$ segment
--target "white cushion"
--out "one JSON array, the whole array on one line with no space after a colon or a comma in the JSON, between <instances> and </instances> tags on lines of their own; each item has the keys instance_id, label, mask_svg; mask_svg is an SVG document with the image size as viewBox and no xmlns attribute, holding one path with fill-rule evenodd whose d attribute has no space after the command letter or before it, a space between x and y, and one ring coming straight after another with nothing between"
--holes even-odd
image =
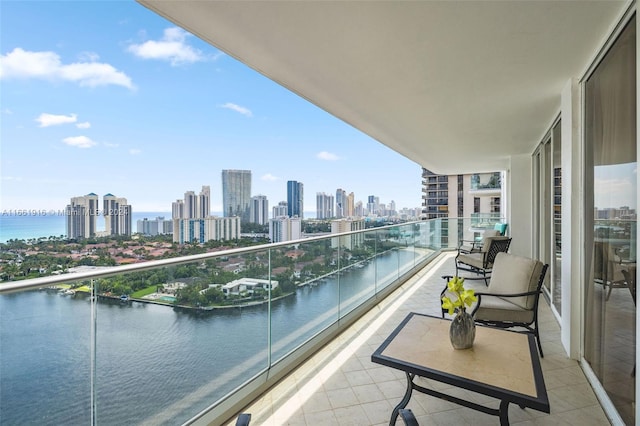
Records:
<instances>
[{"instance_id":1,"label":"white cushion","mask_svg":"<svg viewBox=\"0 0 640 426\"><path fill-rule=\"evenodd\" d=\"M538 283L543 266L541 262L530 258L518 256L511 254L502 252L497 254L494 264L490 282L487 291L489 293L498 295L503 294L511 294L535 291ZM512 298L507 298L510 302L524 309L532 309L535 302L535 295Z\"/></svg>"}]
</instances>

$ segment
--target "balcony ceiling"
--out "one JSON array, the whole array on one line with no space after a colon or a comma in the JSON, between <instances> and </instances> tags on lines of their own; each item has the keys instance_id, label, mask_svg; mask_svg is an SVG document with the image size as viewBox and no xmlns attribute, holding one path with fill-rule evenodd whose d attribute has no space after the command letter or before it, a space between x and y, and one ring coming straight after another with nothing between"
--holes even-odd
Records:
<instances>
[{"instance_id":1,"label":"balcony ceiling","mask_svg":"<svg viewBox=\"0 0 640 426\"><path fill-rule=\"evenodd\" d=\"M417 1L409 2L387 1L237 1L139 0L142 4L368 135L424 167L442 174L507 170L510 156L531 153L559 111L561 91L571 77L580 77L628 3L616 1Z\"/></svg>"}]
</instances>

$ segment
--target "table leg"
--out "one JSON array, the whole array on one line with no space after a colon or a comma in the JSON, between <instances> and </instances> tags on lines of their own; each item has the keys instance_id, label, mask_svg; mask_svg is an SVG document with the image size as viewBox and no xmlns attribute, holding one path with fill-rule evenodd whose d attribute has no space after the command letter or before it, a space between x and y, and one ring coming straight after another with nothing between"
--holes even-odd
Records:
<instances>
[{"instance_id":1,"label":"table leg","mask_svg":"<svg viewBox=\"0 0 640 426\"><path fill-rule=\"evenodd\" d=\"M503 426L507 426L509 425L508 412L509 401L505 400L502 400L500 404L499 411L500 425Z\"/></svg>"},{"instance_id":2,"label":"table leg","mask_svg":"<svg viewBox=\"0 0 640 426\"><path fill-rule=\"evenodd\" d=\"M413 379L416 375L405 372L407 380L407 388L404 396L400 403L396 406L392 412L389 424L391 426L395 426L397 418L399 414L399 410L406 407L411 397L413 388Z\"/></svg>"}]
</instances>

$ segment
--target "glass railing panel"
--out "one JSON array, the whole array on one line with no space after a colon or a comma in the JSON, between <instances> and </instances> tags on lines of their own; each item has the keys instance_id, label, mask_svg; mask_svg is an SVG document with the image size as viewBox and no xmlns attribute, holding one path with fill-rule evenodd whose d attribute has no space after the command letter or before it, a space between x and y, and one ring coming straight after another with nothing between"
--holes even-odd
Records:
<instances>
[{"instance_id":1,"label":"glass railing panel","mask_svg":"<svg viewBox=\"0 0 640 426\"><path fill-rule=\"evenodd\" d=\"M273 300L271 308L272 346L272 363L276 362L338 320L339 282L340 259L337 247L333 248L333 238L271 249L272 276L277 280L285 297Z\"/></svg>"},{"instance_id":2,"label":"glass railing panel","mask_svg":"<svg viewBox=\"0 0 640 426\"><path fill-rule=\"evenodd\" d=\"M354 233L338 240L341 242L339 248L340 254L339 291L340 317L344 317L367 300L375 295L376 289L376 266L373 260L375 257L375 245L371 245L371 240L367 238L369 234L374 234L374 231Z\"/></svg>"},{"instance_id":3,"label":"glass railing panel","mask_svg":"<svg viewBox=\"0 0 640 426\"><path fill-rule=\"evenodd\" d=\"M91 305L88 294L75 290L85 284L78 283L36 290L0 295L0 423L10 425L36 425L91 424Z\"/></svg>"},{"instance_id":4,"label":"glass railing panel","mask_svg":"<svg viewBox=\"0 0 640 426\"><path fill-rule=\"evenodd\" d=\"M376 281L377 291L381 291L395 281L399 276L399 250L401 234L398 226L376 230L376 256L375 261Z\"/></svg>"},{"instance_id":5,"label":"glass railing panel","mask_svg":"<svg viewBox=\"0 0 640 426\"><path fill-rule=\"evenodd\" d=\"M248 284L237 283L247 274L248 258L257 259L255 252L238 256L190 263L125 274L98 280L97 324L96 341L96 407L98 424L181 424L268 367L267 344L268 333L267 304L263 296L253 297L254 289Z\"/></svg>"},{"instance_id":6,"label":"glass railing panel","mask_svg":"<svg viewBox=\"0 0 640 426\"><path fill-rule=\"evenodd\" d=\"M271 245L202 256L201 260L175 259L153 266L130 266L127 271L111 275L97 272L88 282L69 282L78 292L64 296L57 290L26 291L0 295L1 356L0 361L0 402L4 423L33 424L92 423L92 411L97 424L180 424L219 402L349 313L442 247L450 228L447 220L436 220L382 228L288 245ZM254 279L252 285L236 281Z\"/></svg>"}]
</instances>

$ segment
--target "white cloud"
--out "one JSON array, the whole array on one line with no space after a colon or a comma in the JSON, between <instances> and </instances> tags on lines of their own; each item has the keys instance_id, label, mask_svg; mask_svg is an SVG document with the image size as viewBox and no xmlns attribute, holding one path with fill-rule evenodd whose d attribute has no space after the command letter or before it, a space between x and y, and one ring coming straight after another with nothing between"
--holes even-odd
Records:
<instances>
[{"instance_id":1,"label":"white cloud","mask_svg":"<svg viewBox=\"0 0 640 426\"><path fill-rule=\"evenodd\" d=\"M252 117L253 115L251 111L247 108L238 105L233 103L224 103L226 104L219 106L222 108L229 109L235 111L248 117Z\"/></svg>"},{"instance_id":2,"label":"white cloud","mask_svg":"<svg viewBox=\"0 0 640 426\"><path fill-rule=\"evenodd\" d=\"M186 63L192 63L205 60L205 58L201 51L186 44L186 37L190 34L179 28L174 27L165 29L164 34L161 40L150 40L140 44L132 44L128 47L128 51L141 58L146 59L153 59L169 61L174 66Z\"/></svg>"},{"instance_id":3,"label":"white cloud","mask_svg":"<svg viewBox=\"0 0 640 426\"><path fill-rule=\"evenodd\" d=\"M139 149L130 149L129 152L131 155L137 155L141 153L142 151Z\"/></svg>"},{"instance_id":4,"label":"white cloud","mask_svg":"<svg viewBox=\"0 0 640 426\"><path fill-rule=\"evenodd\" d=\"M133 90L135 87L129 77L109 64L104 63L83 61L69 64L62 64L60 56L54 52L47 51L43 52L26 51L20 48L15 48L10 53L0 56L0 79L15 78L37 78L49 80L60 80L74 82L83 87L94 87L106 85L119 85Z\"/></svg>"},{"instance_id":5,"label":"white cloud","mask_svg":"<svg viewBox=\"0 0 640 426\"><path fill-rule=\"evenodd\" d=\"M84 122L80 123L77 123L76 126L77 128L84 129L90 128L91 126L90 122Z\"/></svg>"},{"instance_id":6,"label":"white cloud","mask_svg":"<svg viewBox=\"0 0 640 426\"><path fill-rule=\"evenodd\" d=\"M22 177L10 176L3 176L2 175L1 180L10 181L22 181Z\"/></svg>"},{"instance_id":7,"label":"white cloud","mask_svg":"<svg viewBox=\"0 0 640 426\"><path fill-rule=\"evenodd\" d=\"M46 127L64 124L73 123L77 121L77 114L63 115L58 115L46 113L42 113L41 115L34 120L39 123L39 127Z\"/></svg>"},{"instance_id":8,"label":"white cloud","mask_svg":"<svg viewBox=\"0 0 640 426\"><path fill-rule=\"evenodd\" d=\"M89 148L98 144L86 136L77 136L75 137L68 137L63 139L63 142L68 145L80 148Z\"/></svg>"},{"instance_id":9,"label":"white cloud","mask_svg":"<svg viewBox=\"0 0 640 426\"><path fill-rule=\"evenodd\" d=\"M78 59L83 62L95 62L99 60L99 56L97 53L93 52L83 52L78 55Z\"/></svg>"},{"instance_id":10,"label":"white cloud","mask_svg":"<svg viewBox=\"0 0 640 426\"><path fill-rule=\"evenodd\" d=\"M261 177L261 180L266 181L276 181L281 179L269 173L267 173Z\"/></svg>"},{"instance_id":11,"label":"white cloud","mask_svg":"<svg viewBox=\"0 0 640 426\"><path fill-rule=\"evenodd\" d=\"M119 147L119 144L111 143L109 143L105 142L104 145L109 148L115 148Z\"/></svg>"},{"instance_id":12,"label":"white cloud","mask_svg":"<svg viewBox=\"0 0 640 426\"><path fill-rule=\"evenodd\" d=\"M13 111L8 108L3 108L1 112L2 112L2 114L10 115L13 114Z\"/></svg>"},{"instance_id":13,"label":"white cloud","mask_svg":"<svg viewBox=\"0 0 640 426\"><path fill-rule=\"evenodd\" d=\"M321 160L332 161L336 161L340 159L340 157L335 154L326 151L322 151L317 154L316 157Z\"/></svg>"}]
</instances>

